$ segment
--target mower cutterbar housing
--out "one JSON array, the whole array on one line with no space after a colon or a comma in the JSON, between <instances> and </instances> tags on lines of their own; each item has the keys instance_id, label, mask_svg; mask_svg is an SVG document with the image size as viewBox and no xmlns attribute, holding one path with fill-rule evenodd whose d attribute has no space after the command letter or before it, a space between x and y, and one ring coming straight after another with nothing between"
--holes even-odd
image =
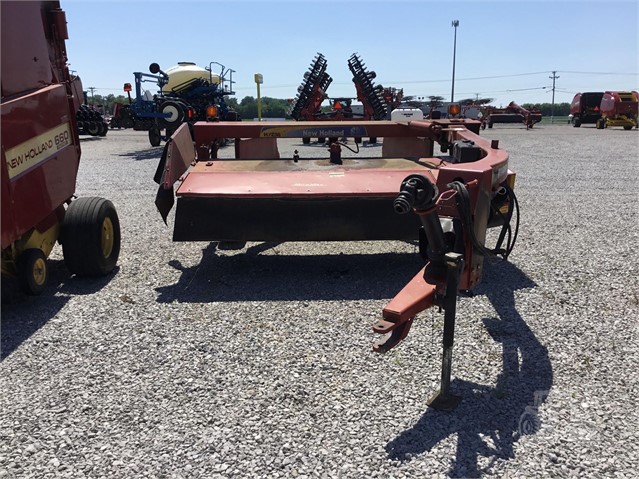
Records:
<instances>
[{"instance_id":1,"label":"mower cutterbar housing","mask_svg":"<svg viewBox=\"0 0 639 479\"><path fill-rule=\"evenodd\" d=\"M420 221L416 215L397 215L392 206L404 178L412 174L424 174L444 192L446 183L456 180L469 184L477 218L477 237L484 238L491 200L508 175L508 154L477 135L480 123L469 119L402 122L387 121L291 122L197 122L193 128L194 143L187 128L180 128L166 147L155 179L159 184L158 207L165 220L173 204L173 184L181 180L175 194L177 201L173 239L177 241L279 241L415 240L419 237ZM281 157L277 145L279 139L322 136L334 139L367 136L384 137L381 157L342 156L339 142L331 143L324 158ZM222 138L234 138L235 158L217 159L217 146ZM468 278L467 287L475 283L480 271L475 271ZM434 155L436 143L445 154ZM442 214L454 214L447 207L442 205Z\"/></svg>"}]
</instances>

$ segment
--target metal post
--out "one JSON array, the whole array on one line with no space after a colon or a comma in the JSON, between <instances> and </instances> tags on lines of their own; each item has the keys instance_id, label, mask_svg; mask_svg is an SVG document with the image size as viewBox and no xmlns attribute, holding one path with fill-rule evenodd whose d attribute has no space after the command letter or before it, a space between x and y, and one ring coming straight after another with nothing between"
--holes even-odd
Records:
<instances>
[{"instance_id":1,"label":"metal post","mask_svg":"<svg viewBox=\"0 0 639 479\"><path fill-rule=\"evenodd\" d=\"M233 77L233 73L237 72L236 71L232 69L229 69L230 78L229 81L230 88L230 92L233 93L233 82L234 84Z\"/></svg>"},{"instance_id":2,"label":"metal post","mask_svg":"<svg viewBox=\"0 0 639 479\"><path fill-rule=\"evenodd\" d=\"M263 75L259 73L255 73L254 77L257 87L257 105L258 121L261 121L261 101L260 90L260 86L263 82Z\"/></svg>"},{"instance_id":3,"label":"metal post","mask_svg":"<svg viewBox=\"0 0 639 479\"><path fill-rule=\"evenodd\" d=\"M454 28L454 41L453 58L452 81L451 98L451 102L454 102L454 94L455 78L455 74L456 52L456 35L457 27L459 26L459 22L458 20L454 20L452 21L452 25Z\"/></svg>"}]
</instances>

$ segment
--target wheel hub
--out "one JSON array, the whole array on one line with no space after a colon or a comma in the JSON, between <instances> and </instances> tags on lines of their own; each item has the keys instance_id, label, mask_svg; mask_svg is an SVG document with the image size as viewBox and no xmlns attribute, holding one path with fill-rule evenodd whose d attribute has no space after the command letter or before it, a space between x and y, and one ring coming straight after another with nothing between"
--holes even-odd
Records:
<instances>
[{"instance_id":1,"label":"wheel hub","mask_svg":"<svg viewBox=\"0 0 639 479\"><path fill-rule=\"evenodd\" d=\"M111 254L113 249L114 243L114 228L111 219L107 217L104 220L102 224L101 242L102 252L105 258L108 258Z\"/></svg>"},{"instance_id":2,"label":"wheel hub","mask_svg":"<svg viewBox=\"0 0 639 479\"><path fill-rule=\"evenodd\" d=\"M33 263L32 276L34 281L38 286L42 286L46 280L46 265L44 259L39 258Z\"/></svg>"}]
</instances>

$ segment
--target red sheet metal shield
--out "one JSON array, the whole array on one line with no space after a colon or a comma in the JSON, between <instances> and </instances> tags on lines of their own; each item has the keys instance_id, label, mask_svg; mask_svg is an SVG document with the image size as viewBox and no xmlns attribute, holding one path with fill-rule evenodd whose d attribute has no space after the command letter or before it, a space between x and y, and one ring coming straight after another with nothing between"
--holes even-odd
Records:
<instances>
[{"instance_id":1,"label":"red sheet metal shield","mask_svg":"<svg viewBox=\"0 0 639 479\"><path fill-rule=\"evenodd\" d=\"M166 225L168 215L174 203L173 184L186 172L190 165L195 159L195 152L190 132L188 128L188 124L184 123L178 128L170 139L166 143L161 160L156 171L154 179L156 183L160 184L156 197L155 203Z\"/></svg>"}]
</instances>

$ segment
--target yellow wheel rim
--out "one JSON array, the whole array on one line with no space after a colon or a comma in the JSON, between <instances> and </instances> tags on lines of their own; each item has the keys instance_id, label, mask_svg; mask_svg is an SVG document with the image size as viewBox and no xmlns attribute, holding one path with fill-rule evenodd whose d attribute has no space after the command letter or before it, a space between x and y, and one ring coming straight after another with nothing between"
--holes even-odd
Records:
<instances>
[{"instance_id":1,"label":"yellow wheel rim","mask_svg":"<svg viewBox=\"0 0 639 479\"><path fill-rule=\"evenodd\" d=\"M103 220L102 227L101 242L102 252L105 258L107 258L112 254L114 243L114 228L111 219L107 217Z\"/></svg>"},{"instance_id":2,"label":"yellow wheel rim","mask_svg":"<svg viewBox=\"0 0 639 479\"><path fill-rule=\"evenodd\" d=\"M41 286L45 283L46 279L46 264L44 259L39 258L33 263L32 276L34 281L36 285Z\"/></svg>"}]
</instances>

